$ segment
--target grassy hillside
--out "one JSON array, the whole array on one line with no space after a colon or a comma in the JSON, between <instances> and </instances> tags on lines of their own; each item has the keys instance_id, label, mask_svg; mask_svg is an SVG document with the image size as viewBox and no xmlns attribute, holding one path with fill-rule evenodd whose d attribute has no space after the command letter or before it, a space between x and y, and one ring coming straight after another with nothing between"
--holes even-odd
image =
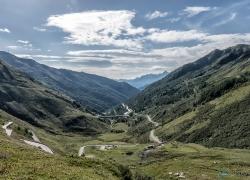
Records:
<instances>
[{"instance_id":1,"label":"grassy hillside","mask_svg":"<svg viewBox=\"0 0 250 180\"><path fill-rule=\"evenodd\" d=\"M130 104L136 111L150 114L153 119L163 125L155 131L163 140L168 141L176 140L184 142L191 142L200 143L209 146L248 148L250 147L250 46L246 45L239 45L223 50L216 50L204 57L193 63L185 65L171 73L165 78L153 84L147 88L136 97L130 101ZM146 133L147 124L143 121L141 125L141 129L140 134Z\"/></svg>"},{"instance_id":2,"label":"grassy hillside","mask_svg":"<svg viewBox=\"0 0 250 180\"><path fill-rule=\"evenodd\" d=\"M87 154L91 155L91 156L104 161L111 159L116 162L124 165L131 169L134 179L191 179L210 180L217 179L234 180L249 179L250 173L249 168L250 166L249 161L250 159L249 150L230 149L220 148L207 148L203 146L195 144L185 144L176 142L172 142L156 149L145 153L144 149L148 146L147 144L125 145L119 147L108 151L99 151L91 148L87 149ZM182 172L184 177L179 177Z\"/></svg>"},{"instance_id":3,"label":"grassy hillside","mask_svg":"<svg viewBox=\"0 0 250 180\"><path fill-rule=\"evenodd\" d=\"M38 150L21 143L22 142L11 138L7 138L1 131L0 133L0 177L4 179L121 179L126 174L130 174L129 170L122 166L113 162L108 160L104 161L96 159L81 158L73 156L49 155Z\"/></svg>"},{"instance_id":4,"label":"grassy hillside","mask_svg":"<svg viewBox=\"0 0 250 180\"><path fill-rule=\"evenodd\" d=\"M84 106L90 109L95 111L102 112L120 103L137 94L140 91L126 83L122 82L118 82L110 79L95 75L89 74L82 72L76 72L68 70L62 69L58 69L50 67L40 64L33 60L29 59L20 58L6 52L0 51L0 59L9 65L15 68L28 74L35 79L39 81L45 85L50 88L61 92L69 96L80 103Z\"/></svg>"},{"instance_id":5,"label":"grassy hillside","mask_svg":"<svg viewBox=\"0 0 250 180\"><path fill-rule=\"evenodd\" d=\"M68 133L61 134L56 136L20 120L0 110L0 125L10 121L14 122L11 128L13 131L11 137L7 137L2 128L0 131L0 177L4 179L128 179L133 179L137 180L146 179L179 179L181 172L186 179L215 179L219 178L224 179L240 180L249 178L250 170L249 160L250 160L249 150L230 149L220 148L206 148L200 145L192 144L186 144L175 142L169 143L147 152L145 150L150 144L138 144L121 142L127 138L123 133L119 134L109 132L96 137L79 136L79 135ZM52 148L54 155L47 154L37 148L34 148L23 143L22 139L31 139L30 135L25 133L25 129L29 129L33 130L42 142ZM77 157L79 147L89 144L119 144L118 148L102 151L90 147L86 148L86 157ZM117 130L128 130L128 126L123 123L118 123L113 125L112 129Z\"/></svg>"},{"instance_id":6,"label":"grassy hillside","mask_svg":"<svg viewBox=\"0 0 250 180\"><path fill-rule=\"evenodd\" d=\"M1 62L0 63L0 109L4 110L10 114L38 127L41 127L50 131L56 133L61 130L75 132L80 132L86 134L95 134L103 131L107 129L106 125L90 114L86 113L84 109L74 101L70 98L56 92L47 88L34 80L27 75L23 73L13 69Z\"/></svg>"}]
</instances>

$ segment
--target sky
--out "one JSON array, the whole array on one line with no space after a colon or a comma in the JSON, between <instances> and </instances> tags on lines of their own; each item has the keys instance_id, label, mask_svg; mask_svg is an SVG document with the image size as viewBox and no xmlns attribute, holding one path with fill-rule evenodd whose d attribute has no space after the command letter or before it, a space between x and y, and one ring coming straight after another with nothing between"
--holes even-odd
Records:
<instances>
[{"instance_id":1,"label":"sky","mask_svg":"<svg viewBox=\"0 0 250 180\"><path fill-rule=\"evenodd\" d=\"M96 74L114 79L128 79L151 73L159 73L165 71L171 71L185 64L196 60L215 49L223 49L238 44L250 44L250 0L136 0L50 0L0 0L0 50L10 52L20 57L31 58L38 62L49 66Z\"/></svg>"}]
</instances>

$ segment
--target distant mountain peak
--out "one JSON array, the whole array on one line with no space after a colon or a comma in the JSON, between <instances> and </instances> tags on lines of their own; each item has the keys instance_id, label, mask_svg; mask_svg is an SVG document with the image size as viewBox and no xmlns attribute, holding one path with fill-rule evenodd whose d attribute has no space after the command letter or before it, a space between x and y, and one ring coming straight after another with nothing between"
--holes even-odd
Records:
<instances>
[{"instance_id":1,"label":"distant mountain peak","mask_svg":"<svg viewBox=\"0 0 250 180\"><path fill-rule=\"evenodd\" d=\"M128 80L124 79L119 81L121 81L126 82L132 86L137 88L138 89L142 90L144 89L151 84L167 76L168 72L166 71L163 72L158 74L146 74L136 78L132 79L126 79Z\"/></svg>"}]
</instances>

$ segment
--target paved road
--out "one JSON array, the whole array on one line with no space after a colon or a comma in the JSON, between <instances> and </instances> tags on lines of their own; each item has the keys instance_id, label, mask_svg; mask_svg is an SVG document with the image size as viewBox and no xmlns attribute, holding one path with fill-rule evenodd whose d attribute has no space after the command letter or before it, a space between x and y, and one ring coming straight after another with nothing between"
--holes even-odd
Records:
<instances>
[{"instance_id":1,"label":"paved road","mask_svg":"<svg viewBox=\"0 0 250 180\"><path fill-rule=\"evenodd\" d=\"M85 148L88 147L96 147L100 148L98 149L102 151L106 150L106 147L113 147L117 145L85 145L87 146L82 146L79 150L78 155L79 157L83 155L84 153L85 155Z\"/></svg>"},{"instance_id":2,"label":"paved road","mask_svg":"<svg viewBox=\"0 0 250 180\"><path fill-rule=\"evenodd\" d=\"M37 141L35 142L30 141L26 140L23 140L25 143L30 145L33 146L37 147L48 153L53 154L53 152L50 148L43 144L37 142L40 142L38 138L33 131L29 131L32 133L32 137L34 141ZM2 126L2 128L7 132L5 133L9 136L11 136L13 130L8 127L14 123L12 122L8 122L8 123Z\"/></svg>"},{"instance_id":3,"label":"paved road","mask_svg":"<svg viewBox=\"0 0 250 180\"><path fill-rule=\"evenodd\" d=\"M8 122L8 123L2 126L2 127L5 131L7 135L7 136L11 136L13 130L9 128L10 125L14 123L12 122Z\"/></svg>"},{"instance_id":4,"label":"paved road","mask_svg":"<svg viewBox=\"0 0 250 180\"><path fill-rule=\"evenodd\" d=\"M53 151L48 147L46 145L35 142L30 141L26 140L23 140L26 144L39 148L42 150L51 154L53 154Z\"/></svg>"},{"instance_id":5,"label":"paved road","mask_svg":"<svg viewBox=\"0 0 250 180\"><path fill-rule=\"evenodd\" d=\"M39 139L34 132L30 130L29 132L32 134L32 139L36 142L40 143L40 140Z\"/></svg>"},{"instance_id":6,"label":"paved road","mask_svg":"<svg viewBox=\"0 0 250 180\"><path fill-rule=\"evenodd\" d=\"M129 108L126 104L122 103L122 105L127 111L123 114L125 115L129 115L132 111L133 113L133 110Z\"/></svg>"}]
</instances>

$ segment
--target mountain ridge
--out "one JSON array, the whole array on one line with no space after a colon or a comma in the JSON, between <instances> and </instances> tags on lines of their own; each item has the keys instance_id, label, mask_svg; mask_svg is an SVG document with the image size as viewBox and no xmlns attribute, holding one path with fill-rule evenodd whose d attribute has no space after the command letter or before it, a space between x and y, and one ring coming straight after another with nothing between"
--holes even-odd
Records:
<instances>
[{"instance_id":1,"label":"mountain ridge","mask_svg":"<svg viewBox=\"0 0 250 180\"><path fill-rule=\"evenodd\" d=\"M250 104L250 45L239 45L223 50L216 50L201 58L194 63L190 63L179 68L172 72L166 77L148 87L134 98L130 99L129 106L139 112L150 114L153 119L161 124L161 127L157 128L156 132L164 141L171 141L175 140L184 142L199 143L208 146L212 146L244 148L250 148L250 134L250 114L249 110ZM223 120L219 121L222 116ZM144 126L142 121L141 127ZM139 133L147 133L143 131Z\"/></svg>"},{"instance_id":2,"label":"mountain ridge","mask_svg":"<svg viewBox=\"0 0 250 180\"><path fill-rule=\"evenodd\" d=\"M168 72L166 71L163 72L158 74L146 74L139 77L137 77L133 79L121 79L118 81L125 82L126 82L132 86L137 88L138 89L142 90L144 89L151 84L165 77L166 75L167 77Z\"/></svg>"},{"instance_id":3,"label":"mountain ridge","mask_svg":"<svg viewBox=\"0 0 250 180\"><path fill-rule=\"evenodd\" d=\"M107 129L106 125L90 114L74 100L66 96L48 88L32 78L28 75L20 71L13 69L4 63L5 62L0 61L0 109L16 117L33 125L44 129L51 132L72 131L89 134L94 134L102 131Z\"/></svg>"},{"instance_id":4,"label":"mountain ridge","mask_svg":"<svg viewBox=\"0 0 250 180\"><path fill-rule=\"evenodd\" d=\"M137 94L140 91L126 83L117 82L113 80L103 77L96 75L86 73L82 72L77 72L70 70L53 68L39 63L31 59L19 58L9 53L0 50L0 58L6 63L11 66L28 74L48 87L67 95L76 100L84 106L89 108L91 110L99 112L102 112L116 105L121 103L131 97Z\"/></svg>"}]
</instances>

